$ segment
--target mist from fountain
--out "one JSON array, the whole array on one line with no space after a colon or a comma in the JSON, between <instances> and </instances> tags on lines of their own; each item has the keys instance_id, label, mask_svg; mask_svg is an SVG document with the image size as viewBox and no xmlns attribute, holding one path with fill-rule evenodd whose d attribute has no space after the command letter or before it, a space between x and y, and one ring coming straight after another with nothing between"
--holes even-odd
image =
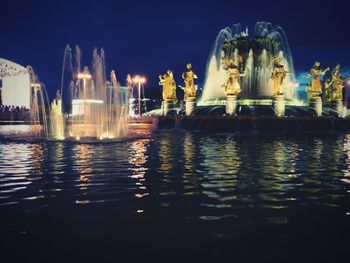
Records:
<instances>
[{"instance_id":1,"label":"mist from fountain","mask_svg":"<svg viewBox=\"0 0 350 263\"><path fill-rule=\"evenodd\" d=\"M81 61L82 55L78 46L75 50L75 64L73 67L73 59L71 47L67 46L64 53L62 76L61 91L51 105L50 114L50 134L52 138L62 140L68 138L73 138L79 140L82 138L97 139L118 139L126 136L128 132L127 111L127 100L123 101L122 90L116 79L115 75L111 76L115 80L110 82L106 81L105 64L105 55L102 49L99 53L96 48L93 50L92 61L92 74L87 66L81 71Z\"/></svg>"},{"instance_id":2,"label":"mist from fountain","mask_svg":"<svg viewBox=\"0 0 350 263\"><path fill-rule=\"evenodd\" d=\"M215 40L213 48L208 61L205 83L202 95L200 100L200 104L206 104L207 102L222 99L226 96L221 85L226 82L227 76L223 64L223 59L229 59L234 60L236 65L245 72L245 76L241 78L241 91L239 98L269 98L273 96L273 93L270 79L273 67L273 63L276 57L280 57L286 69L289 73L284 82L284 92L286 100L293 100L294 96L293 91L297 86L294 75L293 60L286 36L282 28L266 22L257 22L255 28L255 33L250 37L247 28L244 32L239 24L235 24L232 28L226 27L220 31ZM242 50L249 46L240 45L240 41L244 41L251 43L256 40L257 42L266 40L266 47L262 50L257 49L255 44L251 44L254 47L247 50ZM223 50L223 45L232 42L236 44L226 47L225 53Z\"/></svg>"},{"instance_id":3,"label":"mist from fountain","mask_svg":"<svg viewBox=\"0 0 350 263\"><path fill-rule=\"evenodd\" d=\"M48 109L49 108L48 101L48 95L44 84L40 82L38 77L31 66L28 66L27 68L30 78L31 88L31 102L30 121L31 125L30 126L30 130L34 133L36 137L40 137L44 136L45 138L49 138Z\"/></svg>"}]
</instances>

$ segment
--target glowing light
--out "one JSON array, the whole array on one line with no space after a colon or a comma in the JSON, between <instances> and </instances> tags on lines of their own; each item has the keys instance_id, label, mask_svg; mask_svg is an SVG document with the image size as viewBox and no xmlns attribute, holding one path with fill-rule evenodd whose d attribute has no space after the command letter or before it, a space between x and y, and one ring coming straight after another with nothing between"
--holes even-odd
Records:
<instances>
[{"instance_id":1,"label":"glowing light","mask_svg":"<svg viewBox=\"0 0 350 263\"><path fill-rule=\"evenodd\" d=\"M140 199L145 198L143 197L150 195L147 193L143 193L145 194L135 194L135 198L136 197Z\"/></svg>"},{"instance_id":2,"label":"glowing light","mask_svg":"<svg viewBox=\"0 0 350 263\"><path fill-rule=\"evenodd\" d=\"M85 205L90 203L90 201L88 200L76 200L75 204L76 203L78 205Z\"/></svg>"},{"instance_id":3,"label":"glowing light","mask_svg":"<svg viewBox=\"0 0 350 263\"><path fill-rule=\"evenodd\" d=\"M37 91L41 89L41 84L37 83L32 83L31 85L32 89L33 87L35 91Z\"/></svg>"},{"instance_id":4,"label":"glowing light","mask_svg":"<svg viewBox=\"0 0 350 263\"><path fill-rule=\"evenodd\" d=\"M76 104L74 103L79 104L84 103L99 104L103 104L103 101L102 100L92 99L74 99L73 101L72 99L72 104Z\"/></svg>"},{"instance_id":5,"label":"glowing light","mask_svg":"<svg viewBox=\"0 0 350 263\"><path fill-rule=\"evenodd\" d=\"M91 79L92 78L91 74L87 73L78 73L77 76L78 79Z\"/></svg>"},{"instance_id":6,"label":"glowing light","mask_svg":"<svg viewBox=\"0 0 350 263\"><path fill-rule=\"evenodd\" d=\"M134 83L143 84L146 82L146 78L142 76L137 75L135 76L134 76L132 80Z\"/></svg>"},{"instance_id":7,"label":"glowing light","mask_svg":"<svg viewBox=\"0 0 350 263\"><path fill-rule=\"evenodd\" d=\"M137 75L132 79L133 83L137 83L138 85L138 115L141 116L141 85L145 83L146 82L146 78L142 76Z\"/></svg>"},{"instance_id":8,"label":"glowing light","mask_svg":"<svg viewBox=\"0 0 350 263\"><path fill-rule=\"evenodd\" d=\"M239 105L271 105L273 104L272 99L259 99L261 100L257 99L240 99L238 102Z\"/></svg>"},{"instance_id":9,"label":"glowing light","mask_svg":"<svg viewBox=\"0 0 350 263\"><path fill-rule=\"evenodd\" d=\"M42 86L38 83L33 83L32 82L31 87L37 88L40 88Z\"/></svg>"},{"instance_id":10,"label":"glowing light","mask_svg":"<svg viewBox=\"0 0 350 263\"><path fill-rule=\"evenodd\" d=\"M113 139L116 137L114 135L107 132L105 133L103 133L99 138L99 140L108 139Z\"/></svg>"}]
</instances>

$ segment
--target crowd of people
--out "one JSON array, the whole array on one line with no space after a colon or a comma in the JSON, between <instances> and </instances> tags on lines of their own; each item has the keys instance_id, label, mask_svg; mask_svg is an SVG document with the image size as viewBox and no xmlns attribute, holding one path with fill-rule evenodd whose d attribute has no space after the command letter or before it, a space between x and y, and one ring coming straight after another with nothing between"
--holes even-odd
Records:
<instances>
[{"instance_id":1,"label":"crowd of people","mask_svg":"<svg viewBox=\"0 0 350 263\"><path fill-rule=\"evenodd\" d=\"M16 120L17 121L21 121L27 118L29 114L29 109L25 107L21 107L12 105L0 105L0 121L7 121L11 120L12 121Z\"/></svg>"},{"instance_id":2,"label":"crowd of people","mask_svg":"<svg viewBox=\"0 0 350 263\"><path fill-rule=\"evenodd\" d=\"M13 106L9 105L0 105L0 112L5 113L23 113L29 111L29 109L26 109L28 108L22 106L22 107L11 105Z\"/></svg>"}]
</instances>

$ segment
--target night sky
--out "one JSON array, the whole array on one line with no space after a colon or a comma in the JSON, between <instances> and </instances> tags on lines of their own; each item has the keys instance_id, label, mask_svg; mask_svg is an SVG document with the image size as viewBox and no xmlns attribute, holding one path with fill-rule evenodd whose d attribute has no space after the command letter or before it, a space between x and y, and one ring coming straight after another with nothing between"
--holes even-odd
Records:
<instances>
[{"instance_id":1,"label":"night sky","mask_svg":"<svg viewBox=\"0 0 350 263\"><path fill-rule=\"evenodd\" d=\"M317 59L325 66L340 62L344 68L350 68L350 27L349 10L346 1L332 0L325 4L321 1L251 1L225 1L221 0L209 1L108 1L102 0L86 1L24 1L12 0L10 1L1 1L0 14L1 23L0 46L0 57L8 59L23 65L32 65L42 82L46 84L51 95L60 85L64 49L67 43L74 47L77 43L83 51L83 65L90 65L92 49L96 47L105 49L107 70L116 69L118 80L123 84L127 73L140 73L146 75L148 80L146 87L152 95L152 90L161 90L157 83L159 74L163 73L169 68L173 68L177 83L181 84L181 75L187 62L192 62L199 77L199 83L203 82L207 60L217 33L224 27L240 22L243 27L248 26L252 32L256 21L269 21L282 27L287 35L294 59L296 71L308 70Z\"/></svg>"}]
</instances>

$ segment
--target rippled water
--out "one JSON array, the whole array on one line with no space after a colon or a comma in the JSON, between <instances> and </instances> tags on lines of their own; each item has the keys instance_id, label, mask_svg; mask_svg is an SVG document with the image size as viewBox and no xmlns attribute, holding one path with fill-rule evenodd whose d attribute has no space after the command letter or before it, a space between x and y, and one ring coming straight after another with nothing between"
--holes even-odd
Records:
<instances>
[{"instance_id":1,"label":"rippled water","mask_svg":"<svg viewBox=\"0 0 350 263\"><path fill-rule=\"evenodd\" d=\"M112 259L118 262L150 259L163 262L206 261L222 262L234 259L238 262L304 261L344 259L350 244L350 134L330 135L281 136L193 133L181 131L155 131L152 136L120 142L94 143L31 141L0 138L0 219L1 249L14 257L51 259L61 256L73 259Z\"/></svg>"}]
</instances>

